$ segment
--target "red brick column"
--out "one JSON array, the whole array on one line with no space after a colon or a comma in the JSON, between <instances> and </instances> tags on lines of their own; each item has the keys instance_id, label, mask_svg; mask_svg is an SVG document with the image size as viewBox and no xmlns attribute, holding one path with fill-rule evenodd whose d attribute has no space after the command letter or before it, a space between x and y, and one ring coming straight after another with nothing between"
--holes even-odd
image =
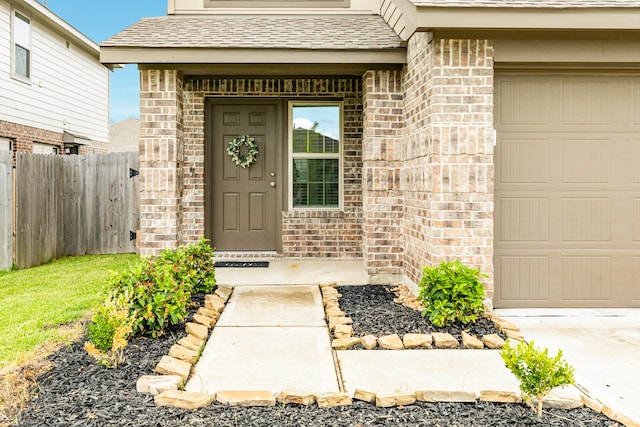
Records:
<instances>
[{"instance_id":1,"label":"red brick column","mask_svg":"<svg viewBox=\"0 0 640 427\"><path fill-rule=\"evenodd\" d=\"M402 194L400 186L400 164L404 131L402 75L400 70L388 71L369 71L364 74L363 95L363 189L363 255L367 271L372 277L372 281L388 281L401 276L403 247L402 238L402 217L403 213Z\"/></svg>"},{"instance_id":2,"label":"red brick column","mask_svg":"<svg viewBox=\"0 0 640 427\"><path fill-rule=\"evenodd\" d=\"M141 70L140 169L140 220L139 247L142 256L154 255L166 248L174 248L181 244L181 226L183 179L183 79L181 74L174 70Z\"/></svg>"},{"instance_id":3,"label":"red brick column","mask_svg":"<svg viewBox=\"0 0 640 427\"><path fill-rule=\"evenodd\" d=\"M493 44L488 40L433 40L430 33L416 33L408 42L408 64L404 82L405 86L406 135L403 179L405 218L405 274L412 284L419 283L422 266L437 264L444 260L458 259L488 275L485 284L488 298L493 295L493 78Z\"/></svg>"}]
</instances>

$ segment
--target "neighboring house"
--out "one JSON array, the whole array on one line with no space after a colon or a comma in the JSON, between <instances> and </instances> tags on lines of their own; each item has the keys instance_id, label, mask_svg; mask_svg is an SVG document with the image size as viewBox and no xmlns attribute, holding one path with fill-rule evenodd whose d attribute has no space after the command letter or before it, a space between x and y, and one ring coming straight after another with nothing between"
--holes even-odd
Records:
<instances>
[{"instance_id":1,"label":"neighboring house","mask_svg":"<svg viewBox=\"0 0 640 427\"><path fill-rule=\"evenodd\" d=\"M73 154L94 152L97 147L109 141L109 68L99 62L99 47L92 41L35 0L0 0L0 150L54 154Z\"/></svg>"},{"instance_id":2,"label":"neighboring house","mask_svg":"<svg viewBox=\"0 0 640 427\"><path fill-rule=\"evenodd\" d=\"M423 266L457 258L487 274L486 291L496 307L640 307L640 0L319 0L169 0L168 16L143 19L100 45L104 64L136 63L141 71L141 252L146 255L206 236L220 252L233 251L256 257L264 253L292 257L362 257L372 282L419 283ZM339 141L339 147L307 148L294 144L295 122L318 123L317 129ZM228 144L244 134L254 138L259 154L256 163L246 168L236 166L227 152ZM316 170L313 181L293 172L299 167ZM295 198L300 190L312 195L312 201Z\"/></svg>"},{"instance_id":3,"label":"neighboring house","mask_svg":"<svg viewBox=\"0 0 640 427\"><path fill-rule=\"evenodd\" d=\"M140 123L138 119L132 117L110 125L110 140L108 148L110 152L127 152L132 151L139 152Z\"/></svg>"}]
</instances>

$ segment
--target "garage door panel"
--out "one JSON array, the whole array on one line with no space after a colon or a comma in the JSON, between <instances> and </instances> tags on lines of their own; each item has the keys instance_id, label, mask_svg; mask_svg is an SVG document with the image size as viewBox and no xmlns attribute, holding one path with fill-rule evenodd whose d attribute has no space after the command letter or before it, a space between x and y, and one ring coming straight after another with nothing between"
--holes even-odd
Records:
<instances>
[{"instance_id":1,"label":"garage door panel","mask_svg":"<svg viewBox=\"0 0 640 427\"><path fill-rule=\"evenodd\" d=\"M611 116L611 95L612 90L611 83L607 81L595 80L586 80L582 79L578 80L568 79L561 82L562 116L562 123L565 125L586 125L590 126L599 125L609 125Z\"/></svg>"},{"instance_id":2,"label":"garage door panel","mask_svg":"<svg viewBox=\"0 0 640 427\"><path fill-rule=\"evenodd\" d=\"M632 239L634 243L640 243L640 198L634 198L632 202L633 204L632 213L633 217L632 222L633 220L633 226Z\"/></svg>"},{"instance_id":3,"label":"garage door panel","mask_svg":"<svg viewBox=\"0 0 640 427\"><path fill-rule=\"evenodd\" d=\"M632 83L632 103L631 108L633 120L633 125L640 125L640 80L634 80Z\"/></svg>"},{"instance_id":4,"label":"garage door panel","mask_svg":"<svg viewBox=\"0 0 640 427\"><path fill-rule=\"evenodd\" d=\"M498 140L495 152L495 208L494 251L496 287L494 302L495 307L608 307L640 306L640 136L640 79L630 76L542 75L496 75L496 117ZM531 123L540 119L543 108L547 111L547 120L536 127ZM544 89L542 95L532 93L535 87ZM525 117L527 110L533 114L533 119ZM505 120L501 116L505 111L509 114Z\"/></svg>"},{"instance_id":5,"label":"garage door panel","mask_svg":"<svg viewBox=\"0 0 640 427\"><path fill-rule=\"evenodd\" d=\"M562 237L564 242L608 242L611 238L611 201L607 198L597 198L565 198L562 202Z\"/></svg>"},{"instance_id":6,"label":"garage door panel","mask_svg":"<svg viewBox=\"0 0 640 427\"><path fill-rule=\"evenodd\" d=\"M499 266L500 282L504 284L499 290L499 298L504 301L546 301L549 297L549 283L550 277L549 258L545 256L504 256L497 257Z\"/></svg>"},{"instance_id":7,"label":"garage door panel","mask_svg":"<svg viewBox=\"0 0 640 427\"><path fill-rule=\"evenodd\" d=\"M520 125L547 125L550 120L549 111L547 107L549 103L550 93L550 85L548 81L533 77L526 79L514 81L513 80L500 82L498 90L511 101L508 103L504 103L500 109L500 124L505 125L513 124Z\"/></svg>"},{"instance_id":8,"label":"garage door panel","mask_svg":"<svg viewBox=\"0 0 640 427\"><path fill-rule=\"evenodd\" d=\"M524 138L522 139L507 139L501 140L500 165L500 181L503 183L518 183L522 184L541 183L549 183L549 141L545 139L538 139Z\"/></svg>"},{"instance_id":9,"label":"garage door panel","mask_svg":"<svg viewBox=\"0 0 640 427\"><path fill-rule=\"evenodd\" d=\"M576 256L563 257L562 264L562 299L565 301L596 301L607 302L611 300L611 293L612 273L611 258L606 256L598 257Z\"/></svg>"},{"instance_id":10,"label":"garage door panel","mask_svg":"<svg viewBox=\"0 0 640 427\"><path fill-rule=\"evenodd\" d=\"M562 179L563 183L609 183L611 179L611 169L612 145L610 141L605 140L566 139L562 141Z\"/></svg>"},{"instance_id":11,"label":"garage door panel","mask_svg":"<svg viewBox=\"0 0 640 427\"><path fill-rule=\"evenodd\" d=\"M632 140L633 162L635 166L633 169L633 183L640 184L640 139Z\"/></svg>"},{"instance_id":12,"label":"garage door panel","mask_svg":"<svg viewBox=\"0 0 640 427\"><path fill-rule=\"evenodd\" d=\"M633 300L640 302L640 256L637 257L633 257L633 286L634 284L633 293Z\"/></svg>"},{"instance_id":13,"label":"garage door panel","mask_svg":"<svg viewBox=\"0 0 640 427\"><path fill-rule=\"evenodd\" d=\"M544 242L548 241L549 235L549 200L546 198L502 198L499 203L500 217L500 234L496 237L501 241L534 242Z\"/></svg>"}]
</instances>

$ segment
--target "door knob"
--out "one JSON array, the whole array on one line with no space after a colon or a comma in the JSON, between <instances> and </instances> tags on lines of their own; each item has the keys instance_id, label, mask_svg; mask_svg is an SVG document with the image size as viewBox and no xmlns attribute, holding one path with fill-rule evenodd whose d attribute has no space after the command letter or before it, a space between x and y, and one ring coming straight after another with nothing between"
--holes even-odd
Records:
<instances>
[{"instance_id":1,"label":"door knob","mask_svg":"<svg viewBox=\"0 0 640 427\"><path fill-rule=\"evenodd\" d=\"M275 181L271 181L269 185L273 188L277 187L276 186L276 182Z\"/></svg>"},{"instance_id":2,"label":"door knob","mask_svg":"<svg viewBox=\"0 0 640 427\"><path fill-rule=\"evenodd\" d=\"M271 177L275 177L276 175L276 173L275 172L271 172L270 175Z\"/></svg>"}]
</instances>

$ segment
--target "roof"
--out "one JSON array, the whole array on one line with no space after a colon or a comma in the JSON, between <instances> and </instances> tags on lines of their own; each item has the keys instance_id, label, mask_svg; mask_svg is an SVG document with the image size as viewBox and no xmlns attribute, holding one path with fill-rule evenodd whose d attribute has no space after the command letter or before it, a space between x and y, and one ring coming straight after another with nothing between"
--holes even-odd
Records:
<instances>
[{"instance_id":1,"label":"roof","mask_svg":"<svg viewBox=\"0 0 640 427\"><path fill-rule=\"evenodd\" d=\"M640 8L640 1L636 0L411 0L414 5L421 7L450 7L454 8L459 7L484 8L533 8L537 9L548 8L558 9L583 8Z\"/></svg>"},{"instance_id":2,"label":"roof","mask_svg":"<svg viewBox=\"0 0 640 427\"><path fill-rule=\"evenodd\" d=\"M269 15L265 16L245 15L210 15L208 16L172 16L145 18L102 43L100 47L153 48L225 48L276 49L336 50L373 50L402 48L401 40L389 25L379 15Z\"/></svg>"}]
</instances>

